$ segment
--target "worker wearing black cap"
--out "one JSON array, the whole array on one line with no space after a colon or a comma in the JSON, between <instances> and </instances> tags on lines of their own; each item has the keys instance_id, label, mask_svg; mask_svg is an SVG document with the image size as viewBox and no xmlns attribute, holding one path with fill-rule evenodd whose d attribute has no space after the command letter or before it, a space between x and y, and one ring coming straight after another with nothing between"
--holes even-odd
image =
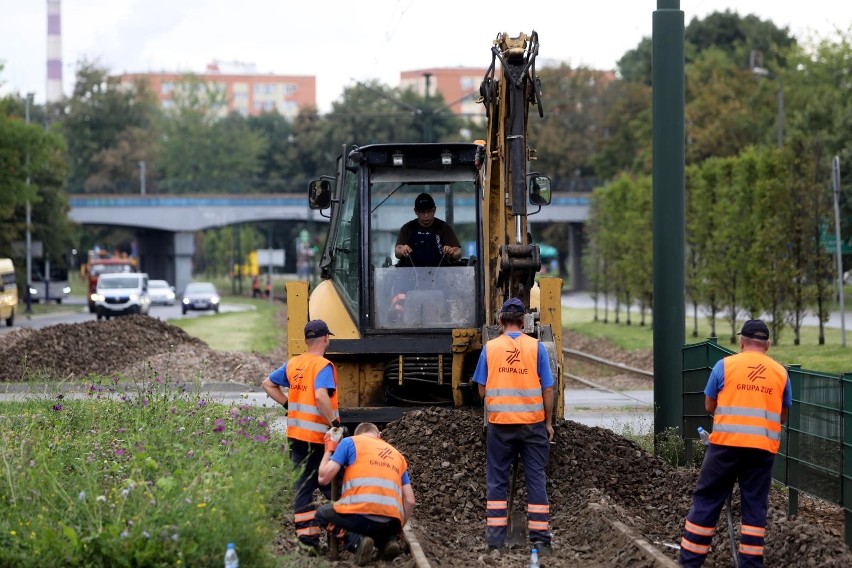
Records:
<instances>
[{"instance_id":1,"label":"worker wearing black cap","mask_svg":"<svg viewBox=\"0 0 852 568\"><path fill-rule=\"evenodd\" d=\"M786 369L766 354L770 344L770 331L762 320L747 320L741 329L739 342L741 353L723 358L713 366L705 391L705 408L713 417L713 428L685 524L679 559L682 566L700 567L709 552L721 509L737 482L740 488L742 516L738 562L739 568L762 567L768 500L773 462L780 445L781 431L792 402L791 385Z\"/></svg>"},{"instance_id":2,"label":"worker wearing black cap","mask_svg":"<svg viewBox=\"0 0 852 568\"><path fill-rule=\"evenodd\" d=\"M520 299L512 298L503 303L498 319L504 333L498 337L487 342L482 351L473 378L484 401L488 422L486 440L487 462L486 544L490 550L503 548L507 536L508 516L507 491L510 473L515 455L519 455L524 468L528 500L528 535L542 556L551 553L551 533L549 529L549 503L547 495L545 470L549 459L549 441L553 439L552 417L554 402L553 378L546 349L538 340L523 333L525 308Z\"/></svg>"},{"instance_id":3,"label":"worker wearing black cap","mask_svg":"<svg viewBox=\"0 0 852 568\"><path fill-rule=\"evenodd\" d=\"M427 267L443 265L452 260L458 260L461 256L460 244L454 231L450 225L441 219L435 217L436 206L432 196L427 193L420 193L415 200L414 209L417 218L402 226L397 237L395 249L395 257L400 260L399 266Z\"/></svg>"},{"instance_id":4,"label":"worker wearing black cap","mask_svg":"<svg viewBox=\"0 0 852 568\"><path fill-rule=\"evenodd\" d=\"M287 422L288 446L292 463L299 472L294 488L294 523L298 540L311 554L321 554L320 535L322 531L316 518L313 497L314 490L318 488L330 499L330 486L318 486L317 474L325 451L324 436L330 427L340 427L337 391L337 374L333 363L324 357L332 334L324 320L311 320L305 325L304 332L307 351L292 358L264 379L261 386L272 399L288 409Z\"/></svg>"}]
</instances>

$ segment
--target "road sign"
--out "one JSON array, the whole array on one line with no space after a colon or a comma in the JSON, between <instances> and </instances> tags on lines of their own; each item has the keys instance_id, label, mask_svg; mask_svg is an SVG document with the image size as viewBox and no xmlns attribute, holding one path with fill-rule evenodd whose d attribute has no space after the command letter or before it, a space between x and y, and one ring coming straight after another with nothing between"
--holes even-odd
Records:
<instances>
[{"instance_id":1,"label":"road sign","mask_svg":"<svg viewBox=\"0 0 852 568\"><path fill-rule=\"evenodd\" d=\"M25 258L27 254L25 241L13 241L11 244L12 253L13 257L20 258ZM31 258L39 259L43 257L43 242L34 240L31 243Z\"/></svg>"}]
</instances>

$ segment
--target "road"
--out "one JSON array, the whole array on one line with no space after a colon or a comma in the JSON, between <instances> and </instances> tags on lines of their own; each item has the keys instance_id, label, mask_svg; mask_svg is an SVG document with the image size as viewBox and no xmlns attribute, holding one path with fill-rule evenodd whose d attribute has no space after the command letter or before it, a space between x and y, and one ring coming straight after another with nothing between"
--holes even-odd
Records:
<instances>
[{"instance_id":1,"label":"road","mask_svg":"<svg viewBox=\"0 0 852 568\"><path fill-rule=\"evenodd\" d=\"M562 304L564 308L574 308L593 309L596 304L588 292L567 292L562 295ZM829 319L825 324L826 327L841 329L841 314L839 311L831 312ZM804 316L803 325L816 327L820 324L818 318L809 312ZM848 331L852 327L852 311L845 310L845 326ZM686 305L686 317L691 319L692 313L692 305ZM605 305L602 295L598 302L598 309L602 311ZM615 306L614 299L610 295L608 304L611 311ZM633 305L630 310L633 313L639 313L639 308ZM699 307L699 316L704 317L705 312ZM742 321L746 317L741 313L738 318ZM771 319L766 315L762 315L763 319ZM849 306L852 302L847 301L845 306ZM720 315L717 320L722 321L722 317ZM652 315L649 309L646 313Z\"/></svg>"},{"instance_id":2,"label":"road","mask_svg":"<svg viewBox=\"0 0 852 568\"><path fill-rule=\"evenodd\" d=\"M29 317L24 313L23 308L16 315L14 326L10 327L4 325L0 326L0 335L18 329L25 328L38 329L63 323L69 324L74 323L79 323L96 320L96 315L89 312L85 300L82 296L75 297L71 296L62 304L73 307L73 311L66 311L55 313L33 315ZM206 317L214 315L214 311L190 311L185 315L181 315L181 304L177 303L173 306L151 306L149 315L164 320L170 320L183 318ZM222 303L220 307L220 313L245 311L254 309L251 305Z\"/></svg>"}]
</instances>

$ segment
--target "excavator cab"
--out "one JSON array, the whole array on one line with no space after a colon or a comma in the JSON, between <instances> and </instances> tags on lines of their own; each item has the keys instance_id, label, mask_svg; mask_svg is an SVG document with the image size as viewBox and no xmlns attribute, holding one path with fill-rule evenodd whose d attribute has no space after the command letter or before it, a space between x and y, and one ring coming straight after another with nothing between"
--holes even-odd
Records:
<instances>
[{"instance_id":1,"label":"excavator cab","mask_svg":"<svg viewBox=\"0 0 852 568\"><path fill-rule=\"evenodd\" d=\"M477 168L474 163L478 146L474 144L383 144L352 148L345 157L347 167L339 169L344 179L336 181L337 196L331 199L329 179L313 180L309 187L309 203L334 205L331 215L332 229L321 262L324 276L332 281L347 312L331 319L347 319L360 337L403 330L413 332L479 327L482 323L482 276L477 265L480 242L457 262L443 256L435 266L420 266L399 262L393 253L401 226L413 219L415 198L422 193L430 193L436 204L435 217L448 223L461 241L476 241L480 220ZM311 304L311 317L321 307Z\"/></svg>"}]
</instances>

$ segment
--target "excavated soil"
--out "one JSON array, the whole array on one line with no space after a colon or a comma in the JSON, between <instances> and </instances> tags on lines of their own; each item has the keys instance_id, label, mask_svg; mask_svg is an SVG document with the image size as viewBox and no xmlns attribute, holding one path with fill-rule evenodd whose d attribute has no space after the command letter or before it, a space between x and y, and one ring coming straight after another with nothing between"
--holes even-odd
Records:
<instances>
[{"instance_id":1,"label":"excavated soil","mask_svg":"<svg viewBox=\"0 0 852 568\"><path fill-rule=\"evenodd\" d=\"M669 558L677 558L672 546L678 543L698 471L673 467L628 440L605 430L562 420L555 425L556 435L547 472L555 555L542 560L543 567L642 567L654 565L648 555L641 553L625 531L648 541ZM85 378L90 373L148 379L155 373L177 380L233 381L255 385L281 362L281 357L215 351L178 328L153 318L135 316L7 333L0 347L0 382L30 380L46 374L65 379ZM412 524L423 549L433 566L492 566L496 568L524 566L530 552L524 547L489 556L484 551L485 457L481 411L426 408L413 411L386 427L383 436L406 454L418 502ZM776 488L771 494L766 556L766 566L852 566L852 554L843 543L843 511L837 507L802 496L797 517L786 517L786 492ZM565 345L641 368L651 368L650 353L625 353L604 340L589 340L571 333L565 336ZM724 514L706 567L730 567ZM276 548L281 552L295 549L291 516L284 514ZM414 565L410 553L389 562L378 562L379 566L407 567ZM351 556L344 552L336 566L351 567ZM322 566L324 561L305 557L303 566ZM735 493L734 508L737 516L739 498ZM523 490L518 503L526 502ZM620 522L625 530L613 528Z\"/></svg>"},{"instance_id":2,"label":"excavated soil","mask_svg":"<svg viewBox=\"0 0 852 568\"><path fill-rule=\"evenodd\" d=\"M37 330L23 329L6 334L0 346L0 382L16 382L47 377L64 380L82 379L91 374L107 376L117 375L129 380L147 380L157 375L176 381L230 381L257 386L270 371L281 364L281 358L260 354L216 351L199 339L190 336L181 329L158 319L145 316L134 315L103 321L92 321L76 324L61 324Z\"/></svg>"}]
</instances>

